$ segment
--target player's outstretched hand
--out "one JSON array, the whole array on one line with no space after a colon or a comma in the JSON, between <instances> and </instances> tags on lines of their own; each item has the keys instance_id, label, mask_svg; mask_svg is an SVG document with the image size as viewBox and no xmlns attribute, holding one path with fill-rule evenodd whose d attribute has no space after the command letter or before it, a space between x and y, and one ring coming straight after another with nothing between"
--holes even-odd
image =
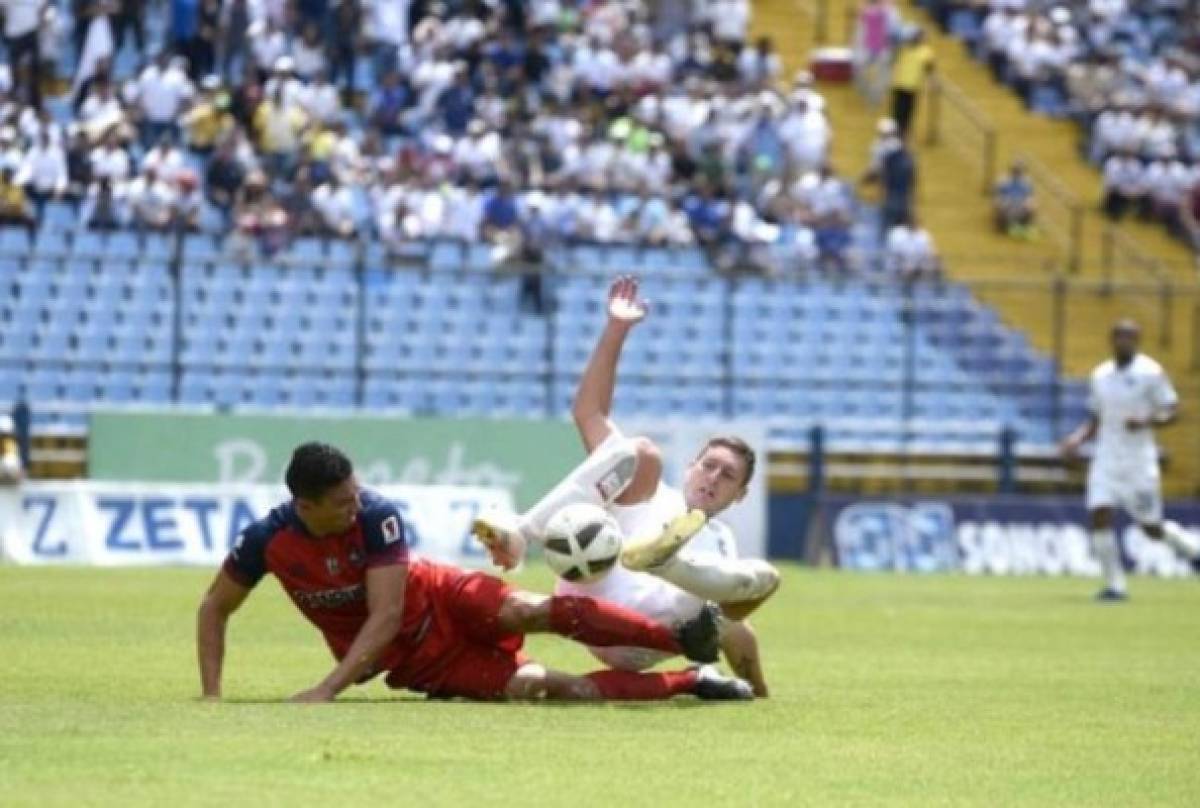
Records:
<instances>
[{"instance_id":1,"label":"player's outstretched hand","mask_svg":"<svg viewBox=\"0 0 1200 808\"><path fill-rule=\"evenodd\" d=\"M638 280L632 276L621 276L612 283L609 293L608 314L610 322L618 323L627 327L631 327L642 321L647 314L648 306L646 302L638 297Z\"/></svg>"},{"instance_id":2,"label":"player's outstretched hand","mask_svg":"<svg viewBox=\"0 0 1200 808\"><path fill-rule=\"evenodd\" d=\"M302 691L291 697L290 701L294 703L321 703L332 702L336 696L323 687L318 686L304 691Z\"/></svg>"}]
</instances>

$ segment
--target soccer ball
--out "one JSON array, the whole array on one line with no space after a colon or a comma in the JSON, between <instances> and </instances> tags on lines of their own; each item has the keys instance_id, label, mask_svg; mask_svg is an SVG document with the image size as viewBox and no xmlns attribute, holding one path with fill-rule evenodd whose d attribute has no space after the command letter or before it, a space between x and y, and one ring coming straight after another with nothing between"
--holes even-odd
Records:
<instances>
[{"instance_id":1,"label":"soccer ball","mask_svg":"<svg viewBox=\"0 0 1200 808\"><path fill-rule=\"evenodd\" d=\"M621 531L614 518L600 507L585 502L564 507L551 518L545 531L544 556L549 567L559 576L568 581L582 583L596 580L608 573L617 561L622 545Z\"/></svg>"}]
</instances>

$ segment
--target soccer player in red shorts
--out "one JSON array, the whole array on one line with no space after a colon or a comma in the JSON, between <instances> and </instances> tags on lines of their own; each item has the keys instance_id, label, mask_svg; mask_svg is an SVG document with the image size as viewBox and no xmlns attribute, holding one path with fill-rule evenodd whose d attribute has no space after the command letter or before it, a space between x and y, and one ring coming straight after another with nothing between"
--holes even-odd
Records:
<instances>
[{"instance_id":1,"label":"soccer player in red shorts","mask_svg":"<svg viewBox=\"0 0 1200 808\"><path fill-rule=\"evenodd\" d=\"M364 682L386 670L386 684L435 696L480 699L663 699L685 694L711 699L748 699L753 693L743 680L723 677L710 667L671 672L643 673L609 670L578 676L546 669L521 653L524 634L555 633L589 646L633 646L680 653L697 662L714 662L718 653L716 608L704 609L696 619L671 629L627 609L587 597L542 595L512 589L500 579L409 556L403 522L393 503L357 485L350 460L333 446L309 442L295 449L285 477L292 499L244 530L201 602L197 622L197 649L204 698L219 699L227 621L266 573L273 573L302 614L319 629L338 663L318 684L293 696L294 702L330 701L352 684Z\"/></svg>"}]
</instances>

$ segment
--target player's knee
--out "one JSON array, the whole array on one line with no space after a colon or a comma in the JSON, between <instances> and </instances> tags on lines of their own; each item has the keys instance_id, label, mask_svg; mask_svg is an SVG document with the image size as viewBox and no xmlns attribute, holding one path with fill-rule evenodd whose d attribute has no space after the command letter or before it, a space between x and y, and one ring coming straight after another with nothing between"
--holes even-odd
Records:
<instances>
[{"instance_id":1,"label":"player's knee","mask_svg":"<svg viewBox=\"0 0 1200 808\"><path fill-rule=\"evenodd\" d=\"M757 601L765 599L773 594L780 584L780 577L778 571L770 564L764 561L756 560L741 562L736 579L736 599L747 601Z\"/></svg>"},{"instance_id":2,"label":"player's knee","mask_svg":"<svg viewBox=\"0 0 1200 808\"><path fill-rule=\"evenodd\" d=\"M617 503L623 505L632 505L647 501L654 495L661 479L663 464L661 451L653 441L645 437L639 437L632 440L635 449L636 465L633 479L617 499Z\"/></svg>"},{"instance_id":3,"label":"player's knee","mask_svg":"<svg viewBox=\"0 0 1200 808\"><path fill-rule=\"evenodd\" d=\"M761 597L768 597L772 595L777 591L781 584L781 577L779 571L772 565L766 562L760 562L756 569L757 589L762 592Z\"/></svg>"},{"instance_id":4,"label":"player's knee","mask_svg":"<svg viewBox=\"0 0 1200 808\"><path fill-rule=\"evenodd\" d=\"M569 698L573 700L596 700L601 698L601 694L597 686L587 678L577 677L572 682L567 685L569 693Z\"/></svg>"},{"instance_id":5,"label":"player's knee","mask_svg":"<svg viewBox=\"0 0 1200 808\"><path fill-rule=\"evenodd\" d=\"M523 700L530 700L543 698L547 696L548 686L548 671L542 666L535 663L530 663L521 667L512 677L507 684L505 693L508 698Z\"/></svg>"},{"instance_id":6,"label":"player's knee","mask_svg":"<svg viewBox=\"0 0 1200 808\"><path fill-rule=\"evenodd\" d=\"M589 678L549 672L547 677L546 696L551 699L571 701L584 701L600 699L601 694L597 686Z\"/></svg>"},{"instance_id":7,"label":"player's knee","mask_svg":"<svg viewBox=\"0 0 1200 808\"><path fill-rule=\"evenodd\" d=\"M522 634L546 630L550 622L550 599L545 596L522 592L513 592L507 596L501 606L498 619L499 625L502 629L511 633Z\"/></svg>"}]
</instances>

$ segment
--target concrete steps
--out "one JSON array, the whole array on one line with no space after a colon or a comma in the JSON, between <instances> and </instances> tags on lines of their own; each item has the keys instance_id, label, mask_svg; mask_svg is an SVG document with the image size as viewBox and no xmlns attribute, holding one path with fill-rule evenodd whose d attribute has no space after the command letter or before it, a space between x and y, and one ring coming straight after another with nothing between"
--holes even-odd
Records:
<instances>
[{"instance_id":1,"label":"concrete steps","mask_svg":"<svg viewBox=\"0 0 1200 808\"><path fill-rule=\"evenodd\" d=\"M1074 126L1028 114L1010 89L994 82L984 67L973 60L959 41L943 36L920 11L904 5L904 16L923 25L937 54L939 71L963 91L970 104L990 120L997 131L996 168L1001 171L1015 156L1026 157L1062 184L1063 193L1084 203L1081 267L1069 281L1060 316L1050 288L1063 260L1067 214L1044 183L1039 185L1039 200L1047 232L1037 242L1018 242L996 233L992 227L990 196L985 194L981 160L983 141L954 108L942 102L942 135L936 145L925 142L930 112L929 98L922 99L912 141L920 172L917 208L922 223L931 231L952 278L971 284L978 297L997 309L1009 324L1026 332L1038 348L1051 354L1060 342L1065 373L1082 378L1107 354L1107 328L1119 316L1134 316L1144 325L1146 351L1165 364L1185 402L1183 423L1162 435L1173 461L1164 482L1172 494L1200 495L1200 375L1196 369L1195 320L1200 311L1200 291L1178 291L1170 307L1164 305L1147 268L1128 264L1110 276L1119 286L1103 288L1106 223L1096 210L1100 192L1099 174L1078 156ZM815 0L757 0L754 5L753 34L773 36L788 77L806 63L823 25L829 44L849 42L853 24L851 0L827 0L822 24ZM887 113L886 108L871 109L852 85L822 85L835 135L831 159L843 176L857 176L865 169L877 119ZM1170 279L1187 284L1194 272L1182 248L1154 227L1131 223L1119 226L1118 244L1133 245L1142 255L1161 264ZM1118 284L1139 283L1145 287L1135 292ZM1055 322L1064 322L1063 334L1055 335ZM1118 259L1130 252L1117 247Z\"/></svg>"}]
</instances>

